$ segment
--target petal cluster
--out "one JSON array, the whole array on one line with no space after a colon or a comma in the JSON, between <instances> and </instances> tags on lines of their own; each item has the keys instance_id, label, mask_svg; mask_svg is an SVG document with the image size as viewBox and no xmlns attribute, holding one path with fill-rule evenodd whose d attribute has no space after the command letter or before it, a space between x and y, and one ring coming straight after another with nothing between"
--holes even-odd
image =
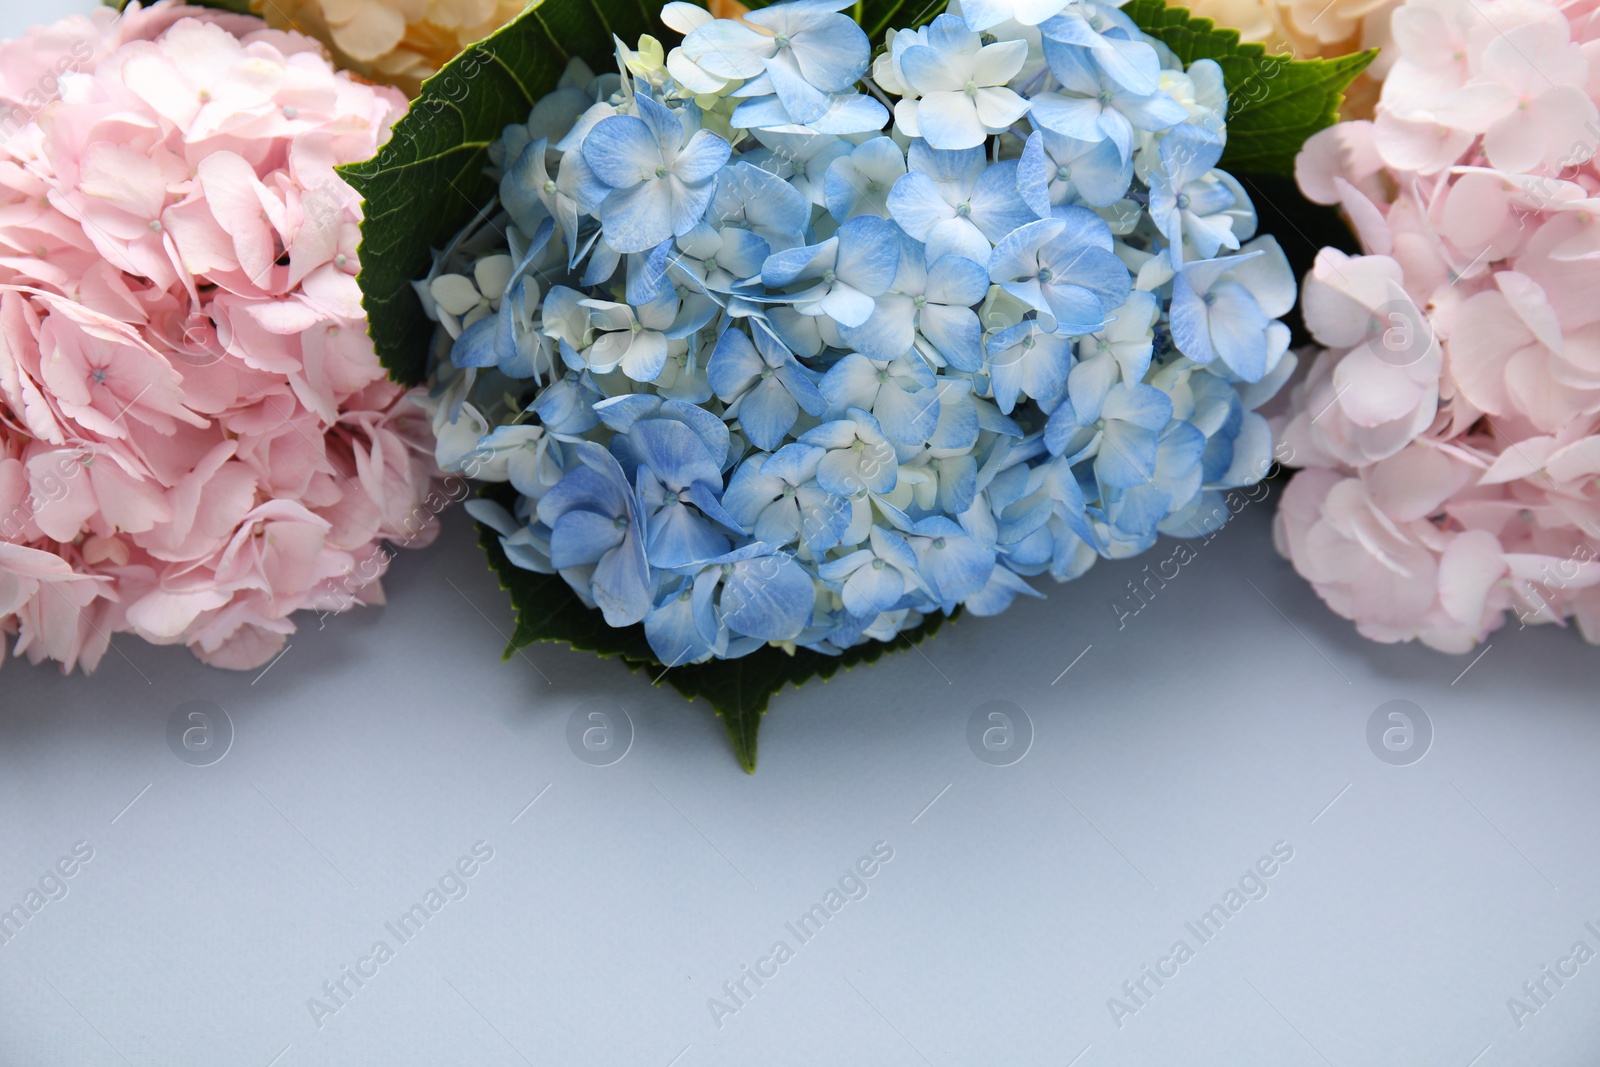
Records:
<instances>
[{"instance_id":1,"label":"petal cluster","mask_svg":"<svg viewBox=\"0 0 1600 1067\"><path fill-rule=\"evenodd\" d=\"M471 503L517 566L559 575L612 626L639 625L666 665L739 657L768 644L830 652L894 636L935 612L997 613L1031 589L1029 577L1077 578L1098 558L1130 557L1167 535L1208 535L1228 516L1222 493L1259 480L1271 465L1271 432L1256 410L1294 369L1282 317L1296 300L1292 274L1240 185L1219 169L1228 100L1215 62L1183 67L1114 6L1089 0L1045 2L1020 14L978 4L890 34L878 60L841 0L801 0L766 7L735 23L683 2L662 11L684 44L665 55L648 39L610 76L572 66L561 88L493 146L501 209L464 230L415 287L439 327L433 376L439 464L513 486L515 504Z\"/></svg>"},{"instance_id":2,"label":"petal cluster","mask_svg":"<svg viewBox=\"0 0 1600 1067\"><path fill-rule=\"evenodd\" d=\"M371 346L355 280L361 202L332 167L372 156L404 106L400 94L337 75L310 39L267 29L258 20L163 4L118 19L108 11L69 20L0 46L0 115L27 119L0 130L0 583L0 624L22 654L93 669L117 632L188 646L208 662L240 669L265 663L282 648L297 609L335 610L382 599L378 580L390 555L380 541L417 542L430 537L431 438L422 408L386 378Z\"/></svg>"},{"instance_id":3,"label":"petal cluster","mask_svg":"<svg viewBox=\"0 0 1600 1067\"><path fill-rule=\"evenodd\" d=\"M1600 280L1600 233L1594 226L1600 120L1591 60L1600 32L1590 15L1570 21L1562 8L1535 0L1508 2L1490 28L1468 0L1409 0L1393 13L1397 52L1374 120L1334 126L1308 141L1296 165L1300 184L1310 199L1343 207L1367 254L1355 257L1324 248L1304 284L1305 321L1321 346L1277 422L1296 463L1312 468L1295 477L1277 524L1280 546L1334 608L1379 641L1418 639L1446 651L1465 651L1515 615L1522 623L1575 621L1589 641L1600 640L1600 491L1600 312L1593 295Z\"/></svg>"}]
</instances>

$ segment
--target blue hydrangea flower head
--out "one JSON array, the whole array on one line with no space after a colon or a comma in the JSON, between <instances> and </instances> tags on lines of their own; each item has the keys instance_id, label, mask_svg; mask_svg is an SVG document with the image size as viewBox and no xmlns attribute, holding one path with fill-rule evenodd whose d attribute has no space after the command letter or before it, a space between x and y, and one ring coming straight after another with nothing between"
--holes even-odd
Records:
<instances>
[{"instance_id":1,"label":"blue hydrangea flower head","mask_svg":"<svg viewBox=\"0 0 1600 1067\"><path fill-rule=\"evenodd\" d=\"M515 503L470 505L516 566L558 575L611 626L637 626L666 666L738 658L770 644L827 653L894 637L936 612L1000 613L1047 577L1069 582L1099 560L1135 556L1163 536L1206 536L1227 516L1221 494L1263 477L1274 447L1260 407L1294 368L1282 317L1296 298L1292 275L1241 186L1222 169L1228 101L1219 66L1204 60L1184 69L1115 7L1100 0L966 0L922 26L893 29L878 60L842 0L785 0L729 21L680 0L662 11L684 43L648 63L619 43L626 74L598 76L579 64L490 150L498 204L450 243L415 289L438 326L432 405L440 466L514 488Z\"/></svg>"}]
</instances>

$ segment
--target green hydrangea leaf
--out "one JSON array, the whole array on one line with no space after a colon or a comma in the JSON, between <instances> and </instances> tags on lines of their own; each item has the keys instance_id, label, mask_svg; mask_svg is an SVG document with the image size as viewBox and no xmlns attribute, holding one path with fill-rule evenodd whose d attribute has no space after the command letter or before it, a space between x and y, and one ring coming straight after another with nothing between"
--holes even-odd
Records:
<instances>
[{"instance_id":1,"label":"green hydrangea leaf","mask_svg":"<svg viewBox=\"0 0 1600 1067\"><path fill-rule=\"evenodd\" d=\"M1228 91L1227 142L1220 166L1235 173L1291 175L1295 156L1307 138L1337 121L1344 90L1378 55L1375 49L1332 59L1297 60L1288 56L1268 54L1262 44L1241 43L1238 31L1216 27L1210 20L1192 17L1185 8L1167 6L1159 0L1132 0L1121 8L1143 31L1165 43L1186 66L1199 59L1212 59L1220 65Z\"/></svg>"},{"instance_id":2,"label":"green hydrangea leaf","mask_svg":"<svg viewBox=\"0 0 1600 1067\"><path fill-rule=\"evenodd\" d=\"M887 29L919 28L928 24L946 9L948 0L859 0L849 12L866 33L870 43L876 48L881 46Z\"/></svg>"},{"instance_id":3,"label":"green hydrangea leaf","mask_svg":"<svg viewBox=\"0 0 1600 1067\"><path fill-rule=\"evenodd\" d=\"M596 72L615 68L614 34L630 44L660 27L645 0L543 0L481 42L465 50L430 79L394 129L392 137L373 159L337 168L366 201L360 251L362 268L358 278L375 348L393 379L414 385L424 377L433 330L410 283L428 272L432 254L493 201L496 185L485 173L488 149L508 124L526 121L533 103L555 88L571 57L582 57Z\"/></svg>"},{"instance_id":4,"label":"green hydrangea leaf","mask_svg":"<svg viewBox=\"0 0 1600 1067\"><path fill-rule=\"evenodd\" d=\"M644 672L655 684L670 684L688 699L704 698L724 724L738 760L748 773L755 772L758 733L771 698L787 685L798 687L813 678L829 679L842 670L875 661L888 652L909 648L935 633L946 620L941 614L928 617L922 624L890 642L869 642L834 657L798 648L792 654L769 645L744 658L668 668L652 653L641 624L618 629L608 626L599 612L584 605L562 578L521 569L508 559L493 528L478 524L479 540L503 589L509 593L517 622L504 654L507 660L535 642L556 642L604 657L617 658L631 670ZM509 507L516 493L504 484L484 488L483 495Z\"/></svg>"}]
</instances>

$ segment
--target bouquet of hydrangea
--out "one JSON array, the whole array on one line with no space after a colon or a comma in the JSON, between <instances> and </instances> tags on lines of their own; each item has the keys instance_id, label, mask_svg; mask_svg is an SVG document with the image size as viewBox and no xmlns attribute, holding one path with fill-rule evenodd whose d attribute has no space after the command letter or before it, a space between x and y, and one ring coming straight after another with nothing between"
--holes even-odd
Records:
<instances>
[{"instance_id":1,"label":"bouquet of hydrangea","mask_svg":"<svg viewBox=\"0 0 1600 1067\"><path fill-rule=\"evenodd\" d=\"M1340 89L1370 57L1330 65L1285 63L1156 3L969 1L915 27L889 27L893 9L799 0L726 20L686 3L668 3L660 18L682 43L599 37L562 4L542 4L441 72L377 160L343 171L387 222L363 230L387 252L360 276L381 353L402 379L428 371L440 466L488 484L471 508L521 615L513 646L550 638L653 666L686 694L710 696L751 766L755 727L772 691L923 635L952 613L997 614L1044 576L1070 581L1095 562L1142 553L1162 535L1206 536L1228 516L1221 493L1260 480L1272 465L1272 433L1256 410L1288 377L1293 274L1274 239L1260 235L1246 186L1220 167L1237 116L1251 161L1288 160L1308 132L1332 121ZM491 129L474 110L531 85L544 87ZM486 199L469 196L461 157L483 138ZM431 201L466 225L442 232L413 208ZM1228 82L1274 81L1230 111ZM1262 103L1279 92L1304 94L1292 114ZM435 324L426 359L414 342L421 322ZM615 58L616 71L595 75L595 53ZM1130 10L1191 55L1140 28Z\"/></svg>"},{"instance_id":2,"label":"bouquet of hydrangea","mask_svg":"<svg viewBox=\"0 0 1600 1067\"><path fill-rule=\"evenodd\" d=\"M377 581L389 559L381 539L415 544L430 536L441 500L426 506L433 466L426 418L404 388L387 381L367 334L356 281L361 201L331 168L373 155L404 108L401 96L334 72L313 42L246 17L160 4L69 19L0 46L0 627L28 657L93 668L118 631L189 646L207 662L239 669L263 664L282 647L298 608L333 610L382 599Z\"/></svg>"},{"instance_id":3,"label":"bouquet of hydrangea","mask_svg":"<svg viewBox=\"0 0 1600 1067\"><path fill-rule=\"evenodd\" d=\"M1594 159L1600 133L1592 55L1600 34L1593 17L1538 0L1505 4L1491 26L1468 0L1409 0L1394 13L1396 55L1374 123L1340 124L1309 141L1299 161L1299 180L1309 198L1343 206L1367 255L1323 250L1304 288L1305 321L1322 345L1278 424L1298 463L1307 467L1286 490L1278 525L1280 547L1329 604L1376 641L1420 640L1444 651L1465 652L1515 613L1522 624L1575 620L1587 640L1600 642L1600 346L1593 195L1600 182Z\"/></svg>"}]
</instances>

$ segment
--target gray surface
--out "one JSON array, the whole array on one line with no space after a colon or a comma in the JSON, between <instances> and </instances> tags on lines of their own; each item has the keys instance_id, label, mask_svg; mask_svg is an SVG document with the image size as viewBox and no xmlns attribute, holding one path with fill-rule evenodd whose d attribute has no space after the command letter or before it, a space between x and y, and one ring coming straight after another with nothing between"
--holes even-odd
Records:
<instances>
[{"instance_id":1,"label":"gray surface","mask_svg":"<svg viewBox=\"0 0 1600 1067\"><path fill-rule=\"evenodd\" d=\"M1477 661L1361 642L1271 551L1266 503L1253 505L1120 630L1111 602L1171 545L1134 564L1108 565L997 620L966 620L918 652L779 698L763 732L760 773L744 776L710 713L609 663L551 647L500 663L510 611L455 512L439 545L396 561L386 608L303 625L287 654L263 675L225 673L125 637L92 679L9 663L0 674L0 908L22 898L79 841L95 853L0 951L0 1065L541 1064L711 1065L938 1064L1590 1067L1600 1059L1600 961L1591 961L1519 1029L1506 1003L1581 940L1600 951L1600 876L1594 650L1559 630L1507 631ZM1025 708L1037 731L1031 750L1011 767L980 763L965 740L972 712L993 699ZM626 757L608 768L580 763L566 743L569 716L599 701L625 708L638 733ZM1384 764L1367 745L1368 717L1394 699L1414 701L1434 725L1431 751L1409 767ZM176 759L166 736L174 712L196 699L225 708L237 735L221 761L199 768ZM385 929L480 840L495 852L408 944ZM881 840L895 855L806 945L786 929ZM1186 930L1279 841L1295 852L1208 944ZM1106 1002L1182 938L1195 954L1119 1029ZM781 939L795 954L719 1029L706 1002ZM319 1027L306 1003L381 939L395 955ZM38 7L0 0L0 31L21 25Z\"/></svg>"},{"instance_id":2,"label":"gray surface","mask_svg":"<svg viewBox=\"0 0 1600 1067\"><path fill-rule=\"evenodd\" d=\"M498 654L509 611L456 512L440 545L397 560L388 607L309 624L264 676L228 674L126 638L90 680L12 663L4 669L0 785L6 904L79 840L96 854L0 953L0 1063L169 1064L475 1063L716 1064L1065 1064L1087 1047L1078 1064L1468 1065L1590 1066L1600 1051L1600 962L1589 964L1519 1030L1505 1001L1600 923L1593 649L1555 629L1505 634L1454 684L1468 660L1362 642L1269 550L1267 505L1253 505L1120 630L1109 603L1138 566L1100 565L1085 579L995 620L965 620L924 649L778 699L763 732L760 772L744 776L711 715L611 663L545 646L503 665ZM1012 767L981 764L965 743L969 715L991 698L1015 701L1037 726L1033 748ZM632 750L611 767L582 764L565 742L569 713L601 699L621 705L637 727ZM188 700L215 701L236 725L232 749L211 767L180 763L165 740L169 717ZM1397 697L1421 706L1437 734L1420 763L1390 767L1367 748L1366 720ZM495 853L408 945L384 929L480 839ZM881 839L895 854L807 945L785 929ZM1208 945L1185 930L1279 840L1295 853ZM319 1028L306 1001L382 939L396 956ZM1182 938L1195 955L1119 1029L1106 1002ZM796 954L719 1029L706 1002L782 939Z\"/></svg>"}]
</instances>

